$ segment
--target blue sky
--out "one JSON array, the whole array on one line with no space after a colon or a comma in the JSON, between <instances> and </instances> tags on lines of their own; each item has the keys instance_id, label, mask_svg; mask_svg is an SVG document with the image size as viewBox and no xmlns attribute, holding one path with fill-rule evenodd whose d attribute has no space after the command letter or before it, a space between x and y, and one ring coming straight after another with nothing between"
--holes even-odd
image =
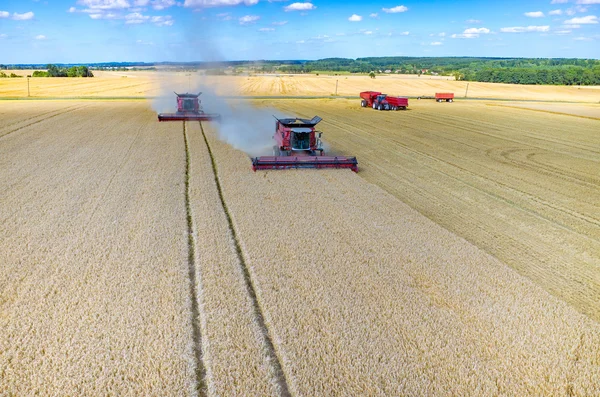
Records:
<instances>
[{"instance_id":1,"label":"blue sky","mask_svg":"<svg viewBox=\"0 0 600 397\"><path fill-rule=\"evenodd\" d=\"M486 1L457 0L401 1L390 2L318 0L179 0L0 0L0 63L85 63L115 61L186 61L284 59L317 59L329 57L406 56L463 56L600 58L600 0Z\"/></svg>"}]
</instances>

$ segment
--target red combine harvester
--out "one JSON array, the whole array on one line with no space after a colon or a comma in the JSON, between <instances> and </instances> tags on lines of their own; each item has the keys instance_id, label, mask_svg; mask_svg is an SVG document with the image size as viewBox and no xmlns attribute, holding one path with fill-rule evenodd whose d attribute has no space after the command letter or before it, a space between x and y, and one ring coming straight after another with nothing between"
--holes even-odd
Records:
<instances>
[{"instance_id":1,"label":"red combine harvester","mask_svg":"<svg viewBox=\"0 0 600 397\"><path fill-rule=\"evenodd\" d=\"M435 96L436 101L438 102L442 102L444 101L449 102L453 102L454 97L454 93L436 93Z\"/></svg>"},{"instance_id":2,"label":"red combine harvester","mask_svg":"<svg viewBox=\"0 0 600 397\"><path fill-rule=\"evenodd\" d=\"M366 91L360 93L362 107L372 107L373 109L384 110L396 110L401 109L405 110L408 106L408 97L395 97L389 96L380 92L370 91Z\"/></svg>"},{"instance_id":3,"label":"red combine harvester","mask_svg":"<svg viewBox=\"0 0 600 397\"><path fill-rule=\"evenodd\" d=\"M197 94L188 94L190 93L181 94L175 93L177 97L177 113L158 113L158 121L201 121L220 120L220 114L208 114L203 111L198 98L202 93L201 92Z\"/></svg>"},{"instance_id":4,"label":"red combine harvester","mask_svg":"<svg viewBox=\"0 0 600 397\"><path fill-rule=\"evenodd\" d=\"M277 144L273 148L273 156L264 156L253 158L252 163L253 170L301 168L349 168L356 173L358 169L356 157L336 156L324 156L321 141L322 132L316 131L315 127L322 119L316 115L313 119L291 118L277 119L275 135L273 137Z\"/></svg>"}]
</instances>

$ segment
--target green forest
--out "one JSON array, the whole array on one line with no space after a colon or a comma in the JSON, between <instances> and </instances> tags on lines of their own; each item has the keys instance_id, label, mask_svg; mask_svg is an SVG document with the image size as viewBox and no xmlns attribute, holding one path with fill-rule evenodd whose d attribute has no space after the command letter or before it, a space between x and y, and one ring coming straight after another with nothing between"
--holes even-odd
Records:
<instances>
[{"instance_id":1,"label":"green forest","mask_svg":"<svg viewBox=\"0 0 600 397\"><path fill-rule=\"evenodd\" d=\"M584 59L548 59L526 58L484 58L462 57L377 57L352 59L342 58L331 58L304 62L299 64L285 65L279 68L280 72L299 73L309 73L319 71L361 73L390 73L440 75L454 76L458 80L520 84L586 85L600 85L600 60Z\"/></svg>"},{"instance_id":2,"label":"green forest","mask_svg":"<svg viewBox=\"0 0 600 397\"><path fill-rule=\"evenodd\" d=\"M93 73L89 69L87 66L75 66L67 67L50 64L46 66L47 71L34 71L31 77L93 77Z\"/></svg>"}]
</instances>

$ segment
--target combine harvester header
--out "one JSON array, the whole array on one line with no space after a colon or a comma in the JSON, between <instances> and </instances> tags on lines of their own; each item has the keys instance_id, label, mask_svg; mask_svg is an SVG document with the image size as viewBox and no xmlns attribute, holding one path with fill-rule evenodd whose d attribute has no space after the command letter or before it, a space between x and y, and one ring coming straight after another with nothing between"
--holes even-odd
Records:
<instances>
[{"instance_id":1,"label":"combine harvester header","mask_svg":"<svg viewBox=\"0 0 600 397\"><path fill-rule=\"evenodd\" d=\"M300 168L349 168L355 172L359 171L356 157L336 156L324 156L321 140L322 132L316 131L315 127L322 119L316 115L313 119L292 118L276 119L276 130L273 138L277 144L273 147L273 156L263 156L251 159L253 170Z\"/></svg>"},{"instance_id":2,"label":"combine harvester header","mask_svg":"<svg viewBox=\"0 0 600 397\"><path fill-rule=\"evenodd\" d=\"M199 96L203 93L193 94L186 93L182 94L175 93L177 97L177 113L158 113L158 121L201 121L220 120L220 114L208 114L203 111L200 103Z\"/></svg>"}]
</instances>

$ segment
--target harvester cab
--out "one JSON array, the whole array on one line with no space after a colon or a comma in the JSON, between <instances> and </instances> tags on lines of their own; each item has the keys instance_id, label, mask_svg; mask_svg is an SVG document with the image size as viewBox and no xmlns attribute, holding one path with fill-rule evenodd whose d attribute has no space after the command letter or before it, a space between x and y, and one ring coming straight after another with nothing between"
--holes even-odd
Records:
<instances>
[{"instance_id":1,"label":"harvester cab","mask_svg":"<svg viewBox=\"0 0 600 397\"><path fill-rule=\"evenodd\" d=\"M358 169L356 157L334 156L323 156L323 149L321 140L322 132L316 131L315 126L322 120L318 115L310 119L294 118L276 119L275 133L273 137L276 144L273 148L273 156L264 156L253 158L253 170L270 169L301 168L350 168L357 173Z\"/></svg>"},{"instance_id":2,"label":"harvester cab","mask_svg":"<svg viewBox=\"0 0 600 397\"><path fill-rule=\"evenodd\" d=\"M177 112L197 112L201 111L200 101L198 97L201 95L201 92L196 95L192 94L179 94L175 93L177 96L178 107Z\"/></svg>"},{"instance_id":3,"label":"harvester cab","mask_svg":"<svg viewBox=\"0 0 600 397\"><path fill-rule=\"evenodd\" d=\"M181 94L175 93L177 100L177 113L158 113L158 121L201 121L220 120L220 114L208 114L203 111L200 103L199 96L203 93L193 94L188 93Z\"/></svg>"}]
</instances>

